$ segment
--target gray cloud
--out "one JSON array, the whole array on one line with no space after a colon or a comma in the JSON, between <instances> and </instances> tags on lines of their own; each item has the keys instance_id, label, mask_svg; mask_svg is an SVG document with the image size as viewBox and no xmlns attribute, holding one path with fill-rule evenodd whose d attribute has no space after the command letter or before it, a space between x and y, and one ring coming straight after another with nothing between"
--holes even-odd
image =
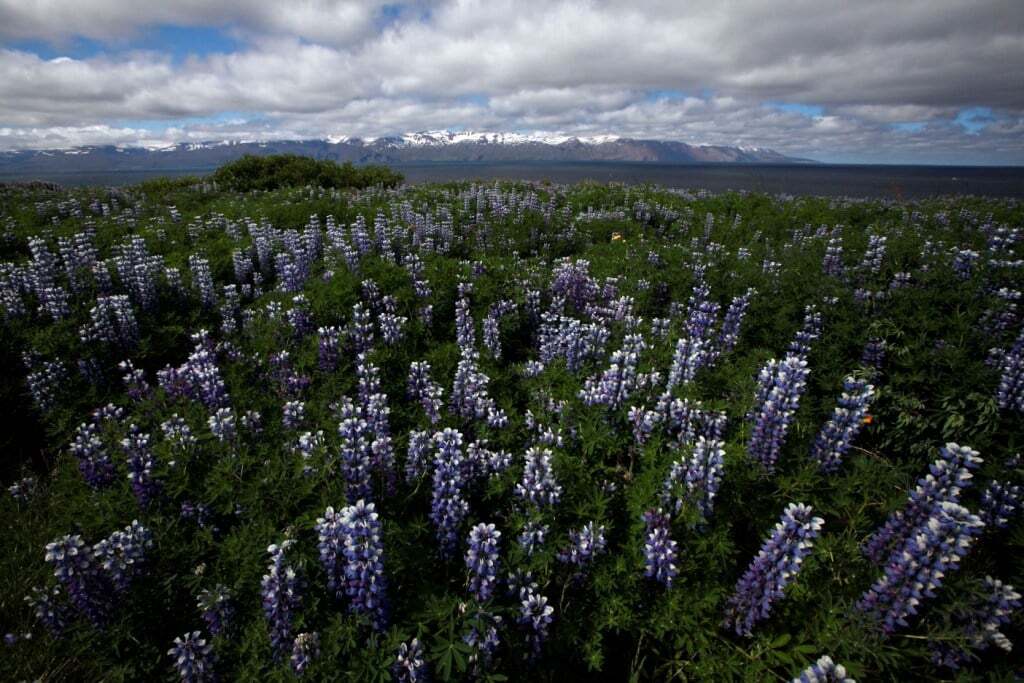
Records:
<instances>
[{"instance_id":1,"label":"gray cloud","mask_svg":"<svg viewBox=\"0 0 1024 683\"><path fill-rule=\"evenodd\" d=\"M1024 8L1018 0L930 0L834 2L644 2L511 0L418 2L396 13L377 2L244 2L216 4L195 1L122 3L115 0L43 0L33 3L0 0L0 41L45 40L57 46L79 35L106 42L111 50L93 58L46 60L18 49L0 49L0 146L37 147L191 139L198 135L245 138L344 134L369 136L439 127L605 133L711 143L771 146L785 152L830 159L1024 163ZM163 24L216 27L242 38L239 51L172 61L168 55L123 48L151 27ZM994 120L976 131L954 122L959 111L972 107L991 108ZM249 122L179 121L215 117L225 112L250 112ZM810 105L820 110L780 110L767 103Z\"/></svg>"}]
</instances>

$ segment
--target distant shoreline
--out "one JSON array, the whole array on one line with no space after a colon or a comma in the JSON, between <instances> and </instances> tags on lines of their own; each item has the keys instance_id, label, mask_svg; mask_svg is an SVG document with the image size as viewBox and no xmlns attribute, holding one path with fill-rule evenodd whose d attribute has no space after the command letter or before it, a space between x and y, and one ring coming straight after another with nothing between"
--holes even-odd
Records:
<instances>
[{"instance_id":1,"label":"distant shoreline","mask_svg":"<svg viewBox=\"0 0 1024 683\"><path fill-rule=\"evenodd\" d=\"M404 174L408 184L458 181L529 180L571 183L586 180L632 184L650 183L672 188L705 189L712 191L742 190L780 194L885 198L922 198L939 195L972 195L1024 198L1024 167L946 166L917 166L829 164L721 163L675 164L655 162L560 161L518 162L467 161L463 162L423 161L388 165ZM0 173L0 182L39 180L70 186L96 185L107 186L128 185L159 177L201 176L214 171L214 166L81 172Z\"/></svg>"}]
</instances>

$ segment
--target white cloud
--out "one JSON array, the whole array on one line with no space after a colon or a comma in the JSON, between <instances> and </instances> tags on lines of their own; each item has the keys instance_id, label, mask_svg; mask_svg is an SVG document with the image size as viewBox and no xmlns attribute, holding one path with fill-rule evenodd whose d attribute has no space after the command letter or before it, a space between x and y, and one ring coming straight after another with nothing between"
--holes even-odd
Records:
<instances>
[{"instance_id":1,"label":"white cloud","mask_svg":"<svg viewBox=\"0 0 1024 683\"><path fill-rule=\"evenodd\" d=\"M784 5L745 0L730 3L658 1L622 3L605 0L459 0L411 3L398 10L381 2L302 0L287 3L250 0L230 3L93 0L0 1L0 39L50 41L57 46L79 35L106 42L108 51L91 58L47 60L17 48L0 51L0 146L45 147L147 136L240 135L376 135L441 127L604 133L725 144L762 145L804 155L865 156L933 153L920 143L928 139L954 157L958 149L1022 162L1021 122L1024 117L1024 14L1017 0L798 1ZM156 52L127 49L150 28L161 25L216 27L242 38L238 52L177 60ZM951 122L961 108L991 107L997 120L973 137ZM198 128L181 126L181 117L214 117L224 112L252 112L246 132L219 124ZM807 116L763 106L767 101L821 106L823 115ZM926 122L921 131L895 130L891 123Z\"/></svg>"}]
</instances>

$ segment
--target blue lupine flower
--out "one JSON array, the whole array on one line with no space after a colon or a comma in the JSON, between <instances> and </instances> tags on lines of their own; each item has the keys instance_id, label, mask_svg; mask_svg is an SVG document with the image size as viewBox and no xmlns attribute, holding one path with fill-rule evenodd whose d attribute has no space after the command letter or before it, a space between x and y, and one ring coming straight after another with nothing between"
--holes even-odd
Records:
<instances>
[{"instance_id":1,"label":"blue lupine flower","mask_svg":"<svg viewBox=\"0 0 1024 683\"><path fill-rule=\"evenodd\" d=\"M407 382L409 399L420 403L432 424L436 424L441 419L440 410L442 404L443 388L431 379L431 366L427 361L411 363Z\"/></svg>"},{"instance_id":2,"label":"blue lupine flower","mask_svg":"<svg viewBox=\"0 0 1024 683\"><path fill-rule=\"evenodd\" d=\"M874 395L874 387L863 380L859 380L853 377L847 377L844 381L844 390L830 419L818 435L811 449L811 456L819 462L821 470L825 472L833 472L837 470L857 435L864 425L864 420Z\"/></svg>"},{"instance_id":3,"label":"blue lupine flower","mask_svg":"<svg viewBox=\"0 0 1024 683\"><path fill-rule=\"evenodd\" d=\"M153 470L156 465L156 460L150 445L150 435L140 431L136 425L132 424L129 428L129 434L122 442L122 446L127 455L127 462L128 476L133 492L140 507L146 508L159 496L162 490L162 483L155 477Z\"/></svg>"},{"instance_id":4,"label":"blue lupine flower","mask_svg":"<svg viewBox=\"0 0 1024 683\"><path fill-rule=\"evenodd\" d=\"M644 546L645 566L645 576L656 580L667 587L671 587L673 580L678 573L675 563L677 555L677 543L670 537L670 517L660 509L646 511L643 516L645 523L645 542Z\"/></svg>"},{"instance_id":5,"label":"blue lupine flower","mask_svg":"<svg viewBox=\"0 0 1024 683\"><path fill-rule=\"evenodd\" d=\"M821 657L812 665L803 671L798 678L793 679L792 683L856 683L855 679L848 677L844 667L833 662L834 661L827 655Z\"/></svg>"},{"instance_id":6,"label":"blue lupine flower","mask_svg":"<svg viewBox=\"0 0 1024 683\"><path fill-rule=\"evenodd\" d=\"M788 354L783 361L771 360L760 371L756 396L756 408L747 415L748 421L754 423L748 447L750 457L761 464L769 473L774 471L789 426L799 405L800 398L806 388L806 379L809 373L806 360L797 355Z\"/></svg>"},{"instance_id":7,"label":"blue lupine flower","mask_svg":"<svg viewBox=\"0 0 1024 683\"><path fill-rule=\"evenodd\" d=\"M919 604L925 599L935 597L935 591L942 583L943 578L958 567L961 558L965 555L985 525L980 518L955 502L944 500L931 506L928 516L908 533L904 542L892 552L885 564L884 575L858 600L857 609L880 618L882 631L887 634L908 625L907 618L917 614Z\"/></svg>"},{"instance_id":8,"label":"blue lupine flower","mask_svg":"<svg viewBox=\"0 0 1024 683\"><path fill-rule=\"evenodd\" d=\"M522 478L515 488L515 495L524 500L538 506L553 505L558 502L562 492L562 488L555 480L551 464L552 452L548 449L542 449L532 446L526 453L526 462Z\"/></svg>"},{"instance_id":9,"label":"blue lupine flower","mask_svg":"<svg viewBox=\"0 0 1024 683\"><path fill-rule=\"evenodd\" d=\"M267 549L271 561L268 567L268 573L262 577L261 588L263 610L268 623L271 643L275 659L279 659L292 644L291 636L294 614L298 610L301 600L301 588L299 580L293 568L287 562L285 555L287 549L294 544L295 540L285 540L279 545L270 545Z\"/></svg>"},{"instance_id":10,"label":"blue lupine flower","mask_svg":"<svg viewBox=\"0 0 1024 683\"><path fill-rule=\"evenodd\" d=\"M353 612L370 615L375 629L381 630L386 626L387 606L387 585L383 564L383 545L381 535L381 522L373 504L360 500L353 505L342 509L339 520L343 544L342 552L345 559L345 592L350 600L350 608Z\"/></svg>"},{"instance_id":11,"label":"blue lupine flower","mask_svg":"<svg viewBox=\"0 0 1024 683\"><path fill-rule=\"evenodd\" d=\"M1001 374L996 396L999 407L1005 409L1011 409L1024 414L1024 330L1022 330L1010 350L1003 354L999 366Z\"/></svg>"},{"instance_id":12,"label":"blue lupine flower","mask_svg":"<svg viewBox=\"0 0 1024 683\"><path fill-rule=\"evenodd\" d=\"M108 588L93 554L92 548L87 545L80 535L67 535L46 545L45 561L54 567L54 575L63 586L75 608L87 617L96 625L101 625L106 619L109 609L107 600Z\"/></svg>"},{"instance_id":13,"label":"blue lupine flower","mask_svg":"<svg viewBox=\"0 0 1024 683\"><path fill-rule=\"evenodd\" d=\"M292 652L290 659L291 668L297 676L301 676L312 662L320 655L320 637L318 632L305 632L299 634L294 640Z\"/></svg>"},{"instance_id":14,"label":"blue lupine flower","mask_svg":"<svg viewBox=\"0 0 1024 683\"><path fill-rule=\"evenodd\" d=\"M529 558L539 547L543 545L549 529L548 525L541 524L537 522L531 521L525 524L523 530L517 539L520 546Z\"/></svg>"},{"instance_id":15,"label":"blue lupine flower","mask_svg":"<svg viewBox=\"0 0 1024 683\"><path fill-rule=\"evenodd\" d=\"M417 638L413 638L408 644L402 643L399 647L395 663L392 668L397 683L421 683L427 680L427 670L422 648Z\"/></svg>"},{"instance_id":16,"label":"blue lupine flower","mask_svg":"<svg viewBox=\"0 0 1024 683\"><path fill-rule=\"evenodd\" d=\"M750 636L754 625L769 616L772 603L783 597L785 588L800 571L803 561L809 554L824 522L821 518L812 516L812 509L808 505L791 503L787 507L771 535L766 539L759 552L737 583L734 594L728 601L726 613L725 626L732 629L739 635Z\"/></svg>"},{"instance_id":17,"label":"blue lupine flower","mask_svg":"<svg viewBox=\"0 0 1024 683\"><path fill-rule=\"evenodd\" d=\"M215 663L211 645L202 637L200 631L194 631L174 639L174 645L168 652L183 683L201 683L214 680L213 667Z\"/></svg>"},{"instance_id":18,"label":"blue lupine flower","mask_svg":"<svg viewBox=\"0 0 1024 683\"><path fill-rule=\"evenodd\" d=\"M929 474L919 480L903 508L892 513L883 526L866 541L863 547L864 554L876 564L881 564L893 550L902 546L911 536L915 529L927 521L937 505L944 501L958 502L962 488L969 486L972 476L971 472L981 464L982 460L974 449L949 442L940 451L940 458L931 465Z\"/></svg>"},{"instance_id":19,"label":"blue lupine flower","mask_svg":"<svg viewBox=\"0 0 1024 683\"><path fill-rule=\"evenodd\" d=\"M596 527L592 520L578 530L574 529L569 531L569 545L558 554L558 560L582 569L589 565L597 555L601 554L606 549L605 526Z\"/></svg>"},{"instance_id":20,"label":"blue lupine flower","mask_svg":"<svg viewBox=\"0 0 1024 683\"><path fill-rule=\"evenodd\" d=\"M1024 490L1021 486L1013 484L1009 485L993 480L987 486L982 495L980 515L987 528L1005 528L1009 523L1009 519L1019 510L1024 499Z\"/></svg>"},{"instance_id":21,"label":"blue lupine flower","mask_svg":"<svg viewBox=\"0 0 1024 683\"><path fill-rule=\"evenodd\" d=\"M430 517L435 527L442 555L448 557L454 555L458 542L458 530L463 520L468 513L468 504L461 493L467 484L462 453L462 434L456 430L446 429L435 434L434 439L437 449L434 461L433 491Z\"/></svg>"},{"instance_id":22,"label":"blue lupine flower","mask_svg":"<svg viewBox=\"0 0 1024 683\"><path fill-rule=\"evenodd\" d=\"M717 439L707 439L703 436L699 436L690 457L674 463L669 474L664 483L661 498L664 505L671 506L673 512L678 514L682 509L685 502L692 504L699 513L702 520L706 521L712 513L714 500L721 482L724 469L724 443Z\"/></svg>"},{"instance_id":23,"label":"blue lupine flower","mask_svg":"<svg viewBox=\"0 0 1024 683\"><path fill-rule=\"evenodd\" d=\"M1012 613L1021 608L1021 595L1012 586L986 575L984 582L987 595L982 604L975 604L972 608L954 615L955 621L961 628L967 642L966 650L943 642L930 642L929 646L935 663L955 670L977 658L975 652L986 651L992 644L1006 652L1011 652L1013 644L1000 629L1010 623Z\"/></svg>"},{"instance_id":24,"label":"blue lupine flower","mask_svg":"<svg viewBox=\"0 0 1024 683\"><path fill-rule=\"evenodd\" d=\"M553 607L549 605L547 597L536 592L532 586L526 586L520 589L520 613L517 621L527 629L527 638L534 656L539 655L543 641L547 638L549 625L553 622Z\"/></svg>"},{"instance_id":25,"label":"blue lupine flower","mask_svg":"<svg viewBox=\"0 0 1024 683\"><path fill-rule=\"evenodd\" d=\"M226 587L219 584L212 589L205 589L201 591L197 600L197 605L211 635L216 636L227 631L231 627L234 617L234 606L233 593Z\"/></svg>"},{"instance_id":26,"label":"blue lupine flower","mask_svg":"<svg viewBox=\"0 0 1024 683\"><path fill-rule=\"evenodd\" d=\"M32 608L37 620L55 637L60 637L68 626L69 618L66 607L60 600L61 590L59 586L55 586L49 589L37 586L32 588L32 594L25 596L24 600Z\"/></svg>"},{"instance_id":27,"label":"blue lupine flower","mask_svg":"<svg viewBox=\"0 0 1024 683\"><path fill-rule=\"evenodd\" d=\"M479 523L471 529L468 549L466 553L465 561L470 573L469 588L478 602L485 602L493 596L497 572L500 565L498 544L501 534L496 528L494 524Z\"/></svg>"}]
</instances>

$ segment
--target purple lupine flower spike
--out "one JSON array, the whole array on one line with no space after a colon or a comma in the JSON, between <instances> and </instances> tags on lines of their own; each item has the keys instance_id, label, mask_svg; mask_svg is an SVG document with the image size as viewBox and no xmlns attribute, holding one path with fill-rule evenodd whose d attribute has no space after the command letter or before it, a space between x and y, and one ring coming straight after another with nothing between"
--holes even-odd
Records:
<instances>
[{"instance_id":1,"label":"purple lupine flower spike","mask_svg":"<svg viewBox=\"0 0 1024 683\"><path fill-rule=\"evenodd\" d=\"M884 633L888 634L908 625L907 619L917 613L919 604L925 599L935 597L935 591L942 583L943 577L955 570L985 525L981 519L959 504L944 500L930 507L928 516L908 533L905 541L894 550L885 564L884 574L861 597L857 604L859 610L877 617Z\"/></svg>"},{"instance_id":2,"label":"purple lupine flower spike","mask_svg":"<svg viewBox=\"0 0 1024 683\"><path fill-rule=\"evenodd\" d=\"M677 543L670 537L670 517L660 509L646 511L643 516L645 523L645 542L644 546L645 564L645 576L653 579L670 588L673 581L678 572L675 562L677 555Z\"/></svg>"},{"instance_id":3,"label":"purple lupine flower spike","mask_svg":"<svg viewBox=\"0 0 1024 683\"><path fill-rule=\"evenodd\" d=\"M413 638L409 643L401 643L392 670L397 683L422 683L427 680L427 667L422 648L417 638Z\"/></svg>"},{"instance_id":4,"label":"purple lupine flower spike","mask_svg":"<svg viewBox=\"0 0 1024 683\"><path fill-rule=\"evenodd\" d=\"M835 663L828 655L821 657L812 665L803 671L798 678L793 679L792 683L856 683L855 679L848 677L844 667Z\"/></svg>"},{"instance_id":5,"label":"purple lupine flower spike","mask_svg":"<svg viewBox=\"0 0 1024 683\"><path fill-rule=\"evenodd\" d=\"M291 668L297 676L302 676L311 663L320 655L320 637L318 632L305 632L299 634L294 640L292 652L290 659Z\"/></svg>"},{"instance_id":6,"label":"purple lupine flower spike","mask_svg":"<svg viewBox=\"0 0 1024 683\"><path fill-rule=\"evenodd\" d=\"M211 645L202 637L200 631L194 631L174 639L174 645L168 652L181 679L182 683L203 683L215 679L213 668L215 663Z\"/></svg>"},{"instance_id":7,"label":"purple lupine flower spike","mask_svg":"<svg viewBox=\"0 0 1024 683\"><path fill-rule=\"evenodd\" d=\"M286 552L296 541L286 540L279 545L270 545L267 550L271 560L266 574L262 577L261 588L263 610L268 623L271 643L275 659L280 659L292 643L291 635L294 616L294 612L298 610L301 601L300 582L294 570L286 560Z\"/></svg>"},{"instance_id":8,"label":"purple lupine flower spike","mask_svg":"<svg viewBox=\"0 0 1024 683\"><path fill-rule=\"evenodd\" d=\"M462 434L455 429L446 429L435 434L434 441L437 446L437 452L434 459L433 489L430 517L435 527L442 556L451 557L455 552L458 542L458 529L468 513L468 504L463 496L463 490L467 484L462 451Z\"/></svg>"},{"instance_id":9,"label":"purple lupine flower spike","mask_svg":"<svg viewBox=\"0 0 1024 683\"><path fill-rule=\"evenodd\" d=\"M830 419L818 435L811 449L811 456L819 462L820 468L823 472L835 472L841 464L843 458L851 446L853 441L864 425L864 421L874 395L874 387L863 380L859 380L853 377L847 377L844 381L844 390Z\"/></svg>"},{"instance_id":10,"label":"purple lupine flower spike","mask_svg":"<svg viewBox=\"0 0 1024 683\"><path fill-rule=\"evenodd\" d=\"M478 602L485 602L492 597L497 579L497 572L500 566L498 544L501 534L493 524L480 523L472 528L469 538L469 546L466 553L465 561L470 573L469 588Z\"/></svg>"},{"instance_id":11,"label":"purple lupine flower spike","mask_svg":"<svg viewBox=\"0 0 1024 683\"><path fill-rule=\"evenodd\" d=\"M806 388L806 380L809 373L807 361L800 356L789 354L781 361L771 360L760 371L756 396L756 408L749 413L747 418L752 424L752 431L748 447L750 457L761 464L768 473L773 472L781 451L787 431L797 409L802 395Z\"/></svg>"},{"instance_id":12,"label":"purple lupine flower spike","mask_svg":"<svg viewBox=\"0 0 1024 683\"><path fill-rule=\"evenodd\" d=\"M793 503L788 505L770 537L766 539L759 552L737 583L733 596L729 599L726 612L725 626L732 629L739 635L750 636L754 625L769 616L772 604L783 596L785 588L799 572L803 561L809 554L824 522L821 518L812 516L812 508L806 505Z\"/></svg>"},{"instance_id":13,"label":"purple lupine flower spike","mask_svg":"<svg viewBox=\"0 0 1024 683\"><path fill-rule=\"evenodd\" d=\"M918 480L916 488L911 492L903 508L892 513L883 526L866 541L862 549L865 555L876 564L881 565L893 550L902 546L911 536L914 530L926 522L932 514L938 504L945 501L958 502L962 489L970 485L973 472L983 462L976 450L950 442L940 450L940 458L931 465L929 474Z\"/></svg>"}]
</instances>

